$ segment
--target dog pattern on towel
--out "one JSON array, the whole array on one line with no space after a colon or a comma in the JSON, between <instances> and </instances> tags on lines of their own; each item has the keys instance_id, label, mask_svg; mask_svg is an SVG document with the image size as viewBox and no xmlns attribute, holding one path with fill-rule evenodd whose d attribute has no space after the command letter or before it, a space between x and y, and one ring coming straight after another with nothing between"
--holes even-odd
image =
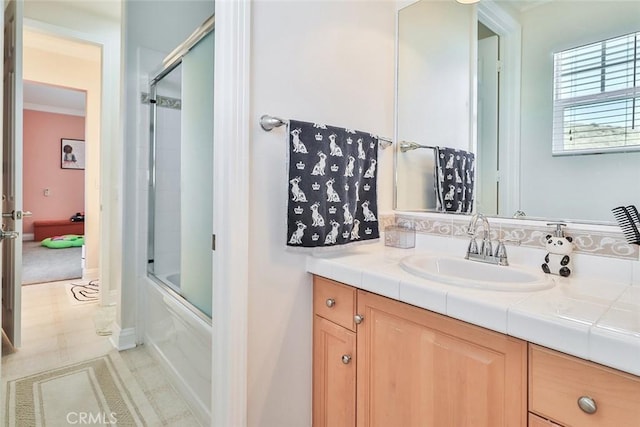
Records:
<instances>
[{"instance_id":1,"label":"dog pattern on towel","mask_svg":"<svg viewBox=\"0 0 640 427\"><path fill-rule=\"evenodd\" d=\"M465 150L445 147L436 147L436 160L435 177L437 210L442 211L462 213L471 213L473 207L475 192L475 155Z\"/></svg>"},{"instance_id":2,"label":"dog pattern on towel","mask_svg":"<svg viewBox=\"0 0 640 427\"><path fill-rule=\"evenodd\" d=\"M371 134L338 127L290 120L288 137L289 155L287 246L309 248L334 246L380 238L377 215L377 166L378 138Z\"/></svg>"}]
</instances>

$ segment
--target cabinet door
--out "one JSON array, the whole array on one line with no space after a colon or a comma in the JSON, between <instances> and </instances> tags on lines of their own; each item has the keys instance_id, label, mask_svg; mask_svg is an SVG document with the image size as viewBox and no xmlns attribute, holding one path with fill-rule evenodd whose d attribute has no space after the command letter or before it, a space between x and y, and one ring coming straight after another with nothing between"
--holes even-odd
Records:
<instances>
[{"instance_id":1,"label":"cabinet door","mask_svg":"<svg viewBox=\"0 0 640 427\"><path fill-rule=\"evenodd\" d=\"M372 426L417 426L426 427L459 426L490 427L527 425L526 390L526 367L527 361L526 342L389 299L358 290L358 314L365 316L357 331L358 375L357 391L358 395L357 419L359 427Z\"/></svg>"},{"instance_id":2,"label":"cabinet door","mask_svg":"<svg viewBox=\"0 0 640 427\"><path fill-rule=\"evenodd\" d=\"M313 427L338 427L345 426L354 427L356 414L356 338L355 333L323 318L315 314L314 319L313 348Z\"/></svg>"}]
</instances>

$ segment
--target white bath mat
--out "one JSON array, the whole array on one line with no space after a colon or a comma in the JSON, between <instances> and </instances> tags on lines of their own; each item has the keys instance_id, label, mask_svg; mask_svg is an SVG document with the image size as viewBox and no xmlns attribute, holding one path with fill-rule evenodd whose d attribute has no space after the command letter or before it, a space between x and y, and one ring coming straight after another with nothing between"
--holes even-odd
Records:
<instances>
[{"instance_id":1,"label":"white bath mat","mask_svg":"<svg viewBox=\"0 0 640 427\"><path fill-rule=\"evenodd\" d=\"M116 350L107 355L59 368L54 369L7 382L7 393L5 410L7 426L32 426L36 427L89 424L95 425L144 426L160 425L160 421L151 406L143 391L139 387L133 375Z\"/></svg>"}]
</instances>

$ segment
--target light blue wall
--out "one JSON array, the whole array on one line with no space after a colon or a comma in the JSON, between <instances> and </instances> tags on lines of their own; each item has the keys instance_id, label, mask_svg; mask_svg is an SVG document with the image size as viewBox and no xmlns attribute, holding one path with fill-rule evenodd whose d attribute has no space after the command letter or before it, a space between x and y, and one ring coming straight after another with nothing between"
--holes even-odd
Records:
<instances>
[{"instance_id":1,"label":"light blue wall","mask_svg":"<svg viewBox=\"0 0 640 427\"><path fill-rule=\"evenodd\" d=\"M640 181L640 152L591 155L552 157L553 53L573 47L640 30L640 1L604 1L582 2L558 1L544 4L522 14L522 27L521 158L521 208L529 216L540 216L552 218L599 220L610 221L615 220L610 211L615 206L636 203L640 200L640 187L634 184Z\"/></svg>"}]
</instances>

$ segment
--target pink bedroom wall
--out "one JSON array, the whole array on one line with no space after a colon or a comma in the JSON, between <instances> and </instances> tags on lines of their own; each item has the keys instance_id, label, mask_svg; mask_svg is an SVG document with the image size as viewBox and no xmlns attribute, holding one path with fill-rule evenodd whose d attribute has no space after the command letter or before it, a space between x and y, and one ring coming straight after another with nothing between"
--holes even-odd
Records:
<instances>
[{"instance_id":1,"label":"pink bedroom wall","mask_svg":"<svg viewBox=\"0 0 640 427\"><path fill-rule=\"evenodd\" d=\"M23 234L33 233L33 222L39 220L55 220L68 219L77 212L84 212L85 195L84 197L84 170L61 169L61 138L85 140L85 117L31 110L24 110L23 129L23 210L33 212L32 217L25 218L23 222ZM50 196L45 196L43 191L48 188L50 192Z\"/></svg>"}]
</instances>

